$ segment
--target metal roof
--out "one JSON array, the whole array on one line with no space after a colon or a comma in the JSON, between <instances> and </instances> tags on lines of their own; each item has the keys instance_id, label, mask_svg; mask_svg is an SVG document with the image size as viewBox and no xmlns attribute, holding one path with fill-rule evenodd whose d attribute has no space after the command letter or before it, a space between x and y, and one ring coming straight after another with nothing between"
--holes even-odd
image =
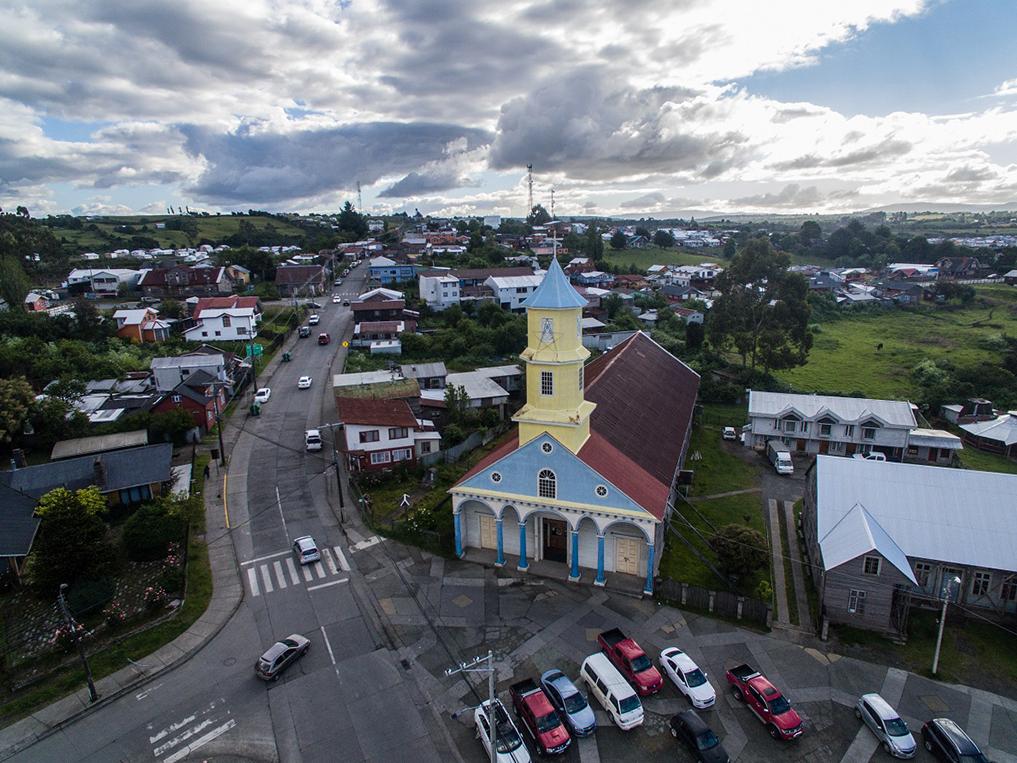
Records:
<instances>
[{"instance_id":1,"label":"metal roof","mask_svg":"<svg viewBox=\"0 0 1017 763\"><path fill-rule=\"evenodd\" d=\"M908 445L913 446L933 447L944 449L954 449L959 450L963 448L961 440L958 436L944 430L918 428L911 431L908 436Z\"/></svg>"},{"instance_id":2,"label":"metal roof","mask_svg":"<svg viewBox=\"0 0 1017 763\"><path fill-rule=\"evenodd\" d=\"M524 301L523 306L527 308L550 309L570 309L587 307L587 302L575 290L566 277L556 257L552 257L551 263L546 274L537 289Z\"/></svg>"},{"instance_id":3,"label":"metal roof","mask_svg":"<svg viewBox=\"0 0 1017 763\"><path fill-rule=\"evenodd\" d=\"M819 455L816 462L817 536L823 540L845 515L860 504L908 557L1017 572L1017 509L1017 475Z\"/></svg>"},{"instance_id":4,"label":"metal roof","mask_svg":"<svg viewBox=\"0 0 1017 763\"><path fill-rule=\"evenodd\" d=\"M829 414L841 422L860 423L873 416L887 425L912 428L917 426L910 402L904 401L883 400L817 395L771 392L749 390L748 416L777 416L784 413L794 411L810 419Z\"/></svg>"},{"instance_id":5,"label":"metal roof","mask_svg":"<svg viewBox=\"0 0 1017 763\"><path fill-rule=\"evenodd\" d=\"M457 386L464 388L468 397L472 401L488 398L507 398L509 393L490 378L477 371L448 374L446 380L446 387ZM437 400L443 401L445 397L445 389L439 390L423 390L419 393L422 399Z\"/></svg>"},{"instance_id":6,"label":"metal roof","mask_svg":"<svg viewBox=\"0 0 1017 763\"><path fill-rule=\"evenodd\" d=\"M8 471L0 472L0 481L12 488L35 498L40 497L54 488L61 487L74 490L96 484L96 462L100 461L105 470L104 484L100 486L101 492L107 493L126 488L167 481L171 478L172 443L156 444L67 459Z\"/></svg>"},{"instance_id":7,"label":"metal roof","mask_svg":"<svg viewBox=\"0 0 1017 763\"><path fill-rule=\"evenodd\" d=\"M141 430L105 435L79 438L61 441L55 444L51 453L51 460L56 460L131 447L148 445L148 434L146 429Z\"/></svg>"},{"instance_id":8,"label":"metal roof","mask_svg":"<svg viewBox=\"0 0 1017 763\"><path fill-rule=\"evenodd\" d=\"M911 569L906 555L893 539L861 504L855 504L819 541L823 557L824 569L830 570L871 551L877 551L917 586L917 581Z\"/></svg>"},{"instance_id":9,"label":"metal roof","mask_svg":"<svg viewBox=\"0 0 1017 763\"><path fill-rule=\"evenodd\" d=\"M34 516L36 500L0 482L0 558L26 556L30 550L41 520Z\"/></svg>"},{"instance_id":10,"label":"metal roof","mask_svg":"<svg viewBox=\"0 0 1017 763\"><path fill-rule=\"evenodd\" d=\"M992 420L960 425L960 428L971 434L976 436L1001 442L1007 446L1017 443L1017 411L1012 411Z\"/></svg>"},{"instance_id":11,"label":"metal roof","mask_svg":"<svg viewBox=\"0 0 1017 763\"><path fill-rule=\"evenodd\" d=\"M438 361L439 362L408 364L404 364L399 367L404 377L416 379L435 377L443 377L447 375L447 370L444 362Z\"/></svg>"}]
</instances>

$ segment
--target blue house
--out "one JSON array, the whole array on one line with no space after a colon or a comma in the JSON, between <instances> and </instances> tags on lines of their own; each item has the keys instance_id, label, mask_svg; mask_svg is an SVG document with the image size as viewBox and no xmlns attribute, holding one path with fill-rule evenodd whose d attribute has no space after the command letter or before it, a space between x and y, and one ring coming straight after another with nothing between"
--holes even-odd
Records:
<instances>
[{"instance_id":1,"label":"blue house","mask_svg":"<svg viewBox=\"0 0 1017 763\"><path fill-rule=\"evenodd\" d=\"M379 256L369 260L370 278L379 282L383 285L390 285L415 280L417 271L416 264L399 263L387 257Z\"/></svg>"}]
</instances>

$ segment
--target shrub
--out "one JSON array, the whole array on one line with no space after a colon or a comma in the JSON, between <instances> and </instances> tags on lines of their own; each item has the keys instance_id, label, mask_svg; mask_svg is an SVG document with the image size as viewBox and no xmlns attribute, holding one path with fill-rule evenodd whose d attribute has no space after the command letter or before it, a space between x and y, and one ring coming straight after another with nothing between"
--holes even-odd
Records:
<instances>
[{"instance_id":1,"label":"shrub","mask_svg":"<svg viewBox=\"0 0 1017 763\"><path fill-rule=\"evenodd\" d=\"M711 544L721 567L727 575L747 576L767 563L768 549L766 540L761 533L749 527L735 524L728 524L719 529L712 540Z\"/></svg>"},{"instance_id":2,"label":"shrub","mask_svg":"<svg viewBox=\"0 0 1017 763\"><path fill-rule=\"evenodd\" d=\"M171 543L179 542L184 532L184 520L179 505L171 499L161 498L138 509L124 524L123 537L124 548L129 558L134 561L149 561L163 558L168 552Z\"/></svg>"},{"instance_id":3,"label":"shrub","mask_svg":"<svg viewBox=\"0 0 1017 763\"><path fill-rule=\"evenodd\" d=\"M143 595L146 608L150 610L154 610L164 605L167 599L167 595L166 590L159 585L146 587Z\"/></svg>"},{"instance_id":4,"label":"shrub","mask_svg":"<svg viewBox=\"0 0 1017 763\"><path fill-rule=\"evenodd\" d=\"M68 606L75 617L80 617L92 611L113 598L115 591L113 583L107 578L79 581L69 588L67 595Z\"/></svg>"},{"instance_id":5,"label":"shrub","mask_svg":"<svg viewBox=\"0 0 1017 763\"><path fill-rule=\"evenodd\" d=\"M123 606L120 601L115 599L108 606L104 608L102 613L106 624L112 628L123 624L127 619L128 615L126 610Z\"/></svg>"}]
</instances>

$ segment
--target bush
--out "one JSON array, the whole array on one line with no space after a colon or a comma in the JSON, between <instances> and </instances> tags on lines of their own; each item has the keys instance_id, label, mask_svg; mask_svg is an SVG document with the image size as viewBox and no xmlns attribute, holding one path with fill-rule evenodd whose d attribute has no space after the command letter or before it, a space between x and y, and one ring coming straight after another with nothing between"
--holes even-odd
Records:
<instances>
[{"instance_id":1,"label":"bush","mask_svg":"<svg viewBox=\"0 0 1017 763\"><path fill-rule=\"evenodd\" d=\"M710 543L717 556L719 564L726 574L734 576L748 576L766 564L768 557L768 548L766 540L761 533L749 527L735 524L728 524L719 529Z\"/></svg>"},{"instance_id":2,"label":"bush","mask_svg":"<svg viewBox=\"0 0 1017 763\"><path fill-rule=\"evenodd\" d=\"M69 588L67 595L68 607L76 618L80 617L92 611L112 599L115 593L114 585L110 579L106 578L79 581Z\"/></svg>"},{"instance_id":3,"label":"bush","mask_svg":"<svg viewBox=\"0 0 1017 763\"><path fill-rule=\"evenodd\" d=\"M179 542L183 535L185 522L179 505L171 499L163 498L142 506L125 522L123 533L123 544L128 557L134 561L149 561L164 558L168 552L171 543Z\"/></svg>"}]
</instances>

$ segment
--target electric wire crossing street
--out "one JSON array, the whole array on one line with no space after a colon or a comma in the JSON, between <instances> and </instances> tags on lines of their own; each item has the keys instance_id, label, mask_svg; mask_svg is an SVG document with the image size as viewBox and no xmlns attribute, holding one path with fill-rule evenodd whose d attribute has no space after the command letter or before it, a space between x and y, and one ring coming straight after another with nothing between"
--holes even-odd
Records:
<instances>
[{"instance_id":1,"label":"electric wire crossing street","mask_svg":"<svg viewBox=\"0 0 1017 763\"><path fill-rule=\"evenodd\" d=\"M321 549L322 560L298 567L289 551L284 551L244 563L246 569L245 580L249 593L254 597L290 587L304 585L309 591L348 581L348 577L321 582L330 577L334 577L350 571L349 563L340 547L336 546L332 548L325 547Z\"/></svg>"}]
</instances>

